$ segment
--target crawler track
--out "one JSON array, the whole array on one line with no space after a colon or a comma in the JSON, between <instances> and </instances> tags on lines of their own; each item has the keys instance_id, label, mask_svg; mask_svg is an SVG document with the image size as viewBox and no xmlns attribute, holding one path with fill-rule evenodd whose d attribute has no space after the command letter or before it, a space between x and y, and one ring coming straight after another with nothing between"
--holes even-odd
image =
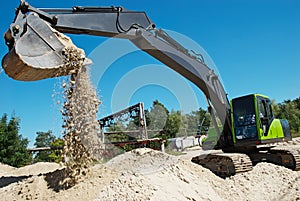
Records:
<instances>
[{"instance_id":1,"label":"crawler track","mask_svg":"<svg viewBox=\"0 0 300 201\"><path fill-rule=\"evenodd\" d=\"M277 147L270 149L267 153L263 153L249 154L249 155L251 159L255 163L262 161L271 162L269 163L274 163L274 164L286 167L295 171L299 171L300 169L300 151L295 148L291 147L287 148L283 147L284 148L278 147Z\"/></svg>"},{"instance_id":2,"label":"crawler track","mask_svg":"<svg viewBox=\"0 0 300 201\"><path fill-rule=\"evenodd\" d=\"M300 155L299 150L292 150L290 151L293 155L295 160L295 169L293 170L297 171L300 171Z\"/></svg>"},{"instance_id":3,"label":"crawler track","mask_svg":"<svg viewBox=\"0 0 300 201\"><path fill-rule=\"evenodd\" d=\"M234 175L238 173L246 172L252 170L252 163L250 159L246 154L234 153L222 153L218 154L210 154L203 156L199 156L192 158L192 162L196 163L205 167L209 169L217 175L224 178L227 177Z\"/></svg>"},{"instance_id":4,"label":"crawler track","mask_svg":"<svg viewBox=\"0 0 300 201\"><path fill-rule=\"evenodd\" d=\"M223 178L231 176L240 173L249 171L253 169L253 165L255 165L260 162L267 162L286 167L292 170L296 171L300 171L300 152L299 147L271 147L268 149L257 149L252 152L242 153L218 153L214 154L202 155L192 158L192 162L199 164L215 173L217 175Z\"/></svg>"}]
</instances>

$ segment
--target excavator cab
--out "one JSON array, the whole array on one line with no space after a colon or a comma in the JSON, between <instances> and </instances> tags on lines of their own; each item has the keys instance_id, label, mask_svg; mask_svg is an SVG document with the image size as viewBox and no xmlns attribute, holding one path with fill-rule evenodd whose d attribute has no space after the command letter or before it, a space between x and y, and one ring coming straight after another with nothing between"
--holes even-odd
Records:
<instances>
[{"instance_id":1,"label":"excavator cab","mask_svg":"<svg viewBox=\"0 0 300 201\"><path fill-rule=\"evenodd\" d=\"M278 119L274 118L270 99L267 96L256 94L249 95L233 99L231 102L233 137L235 145L238 146L250 145L255 146L260 144L264 144L272 142L277 142L287 140L291 140L291 135L289 131L289 127L287 121L282 119Z\"/></svg>"}]
</instances>

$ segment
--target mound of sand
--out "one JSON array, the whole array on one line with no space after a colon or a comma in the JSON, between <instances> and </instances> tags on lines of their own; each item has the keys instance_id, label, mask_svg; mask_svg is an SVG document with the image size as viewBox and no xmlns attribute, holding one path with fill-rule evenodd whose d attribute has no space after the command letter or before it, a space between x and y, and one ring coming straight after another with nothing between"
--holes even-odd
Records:
<instances>
[{"instance_id":1,"label":"mound of sand","mask_svg":"<svg viewBox=\"0 0 300 201\"><path fill-rule=\"evenodd\" d=\"M241 174L236 175L230 178L228 178L224 181L224 185L221 186L217 183L213 184L213 188L226 200L292 200L300 200L300 176L299 172L295 172L289 169L279 166L274 165L269 163L259 163L254 167L252 171Z\"/></svg>"},{"instance_id":2,"label":"mound of sand","mask_svg":"<svg viewBox=\"0 0 300 201\"><path fill-rule=\"evenodd\" d=\"M15 168L11 166L4 164L0 163L0 176L5 175L5 174L10 172L14 170L15 170Z\"/></svg>"},{"instance_id":3,"label":"mound of sand","mask_svg":"<svg viewBox=\"0 0 300 201\"><path fill-rule=\"evenodd\" d=\"M178 158L175 157L161 152L146 148L142 148L140 149L136 149L118 156L117 156L105 164L108 167L124 173L125 172L136 174L134 173L146 175L144 174L151 174L153 173L161 170L168 165L175 163Z\"/></svg>"},{"instance_id":4,"label":"mound of sand","mask_svg":"<svg viewBox=\"0 0 300 201\"><path fill-rule=\"evenodd\" d=\"M260 163L255 166L252 171L236 175L229 178L223 179L217 176L207 169L191 162L189 158L190 153L183 156L173 156L154 150L142 148L131 151L116 157L104 164L98 164L91 167L87 175L74 186L70 188L60 188L61 179L64 178L64 172L65 168L53 163L39 163L22 168L14 168L0 164L0 171L4 172L0 178L0 195L2 200L94 200L98 201L107 200L130 200L151 200L155 201L160 200L271 200L300 200L300 172L296 172L282 167L267 163ZM193 154L199 154L197 149Z\"/></svg>"},{"instance_id":5,"label":"mound of sand","mask_svg":"<svg viewBox=\"0 0 300 201\"><path fill-rule=\"evenodd\" d=\"M59 164L55 163L40 162L35 164L19 168L14 168L10 170L10 171L6 173L7 174L9 173L10 176L26 176L43 174L54 171L60 168L61 167Z\"/></svg>"}]
</instances>

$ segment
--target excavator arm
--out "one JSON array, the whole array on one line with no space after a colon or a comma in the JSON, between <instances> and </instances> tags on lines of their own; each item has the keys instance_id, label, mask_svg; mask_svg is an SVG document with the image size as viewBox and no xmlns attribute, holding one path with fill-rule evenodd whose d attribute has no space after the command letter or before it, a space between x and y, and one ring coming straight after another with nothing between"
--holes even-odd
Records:
<instances>
[{"instance_id":1,"label":"excavator arm","mask_svg":"<svg viewBox=\"0 0 300 201\"><path fill-rule=\"evenodd\" d=\"M65 75L69 74L66 70L62 71L65 67L65 48L69 46L74 46L69 38L60 33L85 34L108 37L114 37L128 39L139 48L160 61L192 82L203 91L207 99L209 106L209 110L212 116L219 137L218 148L232 144L231 134L230 111L230 105L223 87L217 75L205 63L202 56L188 50L182 46L161 29L156 29L154 25L144 12L129 11L121 7L80 7L76 6L71 9L38 9L31 6L26 2L22 1L20 5L16 10L16 16L14 21L5 35L5 40L9 50L8 54L3 58L2 63L3 68L10 77L17 80L30 81ZM219 131L214 112L210 105L212 105L223 125L223 132Z\"/></svg>"}]
</instances>

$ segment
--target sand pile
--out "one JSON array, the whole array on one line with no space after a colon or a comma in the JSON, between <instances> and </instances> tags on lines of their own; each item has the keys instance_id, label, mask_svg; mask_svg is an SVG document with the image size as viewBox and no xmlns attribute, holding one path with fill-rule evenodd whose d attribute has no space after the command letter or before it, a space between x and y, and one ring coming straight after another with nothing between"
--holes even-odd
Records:
<instances>
[{"instance_id":1,"label":"sand pile","mask_svg":"<svg viewBox=\"0 0 300 201\"><path fill-rule=\"evenodd\" d=\"M59 183L65 179L65 175L66 167L60 167L54 171L52 167L58 164L52 163L38 163L30 166L35 172L35 174L27 176L27 171L21 172L21 168L18 172L20 173L16 176L15 172L10 173L8 172L4 175L0 177L0 200L6 201L17 200L17 201L30 200L50 201L57 200L93 200L98 196L101 189L102 189L113 181L113 179L118 178L120 174L104 167L103 165L96 165L90 168L90 170L84 178L84 179L71 188L65 189ZM48 173L39 174L39 167L45 169L49 168ZM2 170L2 166L0 166L0 170Z\"/></svg>"},{"instance_id":2,"label":"sand pile","mask_svg":"<svg viewBox=\"0 0 300 201\"><path fill-rule=\"evenodd\" d=\"M12 171L16 169L16 168L13 167L5 164L0 163L0 176L5 175L7 173Z\"/></svg>"},{"instance_id":3,"label":"sand pile","mask_svg":"<svg viewBox=\"0 0 300 201\"><path fill-rule=\"evenodd\" d=\"M130 152L115 158L106 164L122 172L122 176L114 180L113 183L102 190L97 200L192 200L300 200L300 172L295 172L286 168L267 163L260 163L254 167L253 171L233 176L224 180L208 170L181 157L168 156L162 153L158 154L154 151L146 150L146 153L140 156L133 152ZM149 164L157 164L149 175L145 161ZM135 151L145 153L145 149ZM135 164L138 162L144 162L139 165ZM146 167L146 172L143 171L143 167ZM162 158L166 159L164 164Z\"/></svg>"},{"instance_id":4,"label":"sand pile","mask_svg":"<svg viewBox=\"0 0 300 201\"><path fill-rule=\"evenodd\" d=\"M253 171L242 174L236 175L232 178L226 179L226 185L219 191L226 192L230 192L233 186L236 190L231 193L227 193L224 197L229 200L245 199L252 200L300 200L300 176L299 172L295 172L283 167L267 163L259 163L254 167Z\"/></svg>"},{"instance_id":5,"label":"sand pile","mask_svg":"<svg viewBox=\"0 0 300 201\"><path fill-rule=\"evenodd\" d=\"M89 168L87 175L80 180L75 186L67 189L59 188L59 179L64 177L64 167L60 167L54 171L53 169L55 165L51 163L38 163L29 167L36 170L35 174L31 176L27 174L28 168L19 168L17 176L15 168L11 168L1 165L0 172L6 169L6 173L0 177L0 195L3 200L82 200L119 200L133 201L141 200L213 200L300 200L300 172L295 172L286 168L267 163L260 163L255 166L252 171L236 175L226 179L222 179L203 167L193 163L181 156L171 156L167 154L145 148L132 151L119 156L104 164L95 165ZM39 169L43 169L44 174L39 174ZM46 167L49 167L49 172L45 173Z\"/></svg>"},{"instance_id":6,"label":"sand pile","mask_svg":"<svg viewBox=\"0 0 300 201\"><path fill-rule=\"evenodd\" d=\"M135 174L144 174L142 175L151 174L160 171L167 166L176 162L178 159L177 157L166 154L161 152L146 148L142 148L140 149L136 149L118 156L109 161L105 164L108 167L113 168L119 172Z\"/></svg>"},{"instance_id":7,"label":"sand pile","mask_svg":"<svg viewBox=\"0 0 300 201\"><path fill-rule=\"evenodd\" d=\"M21 176L19 175L26 176L35 175L47 173L50 171L54 171L60 168L60 165L56 163L52 163L40 162L32 165L28 165L20 168L15 168L8 165L0 164L0 176L4 176L8 175L13 176Z\"/></svg>"}]
</instances>

